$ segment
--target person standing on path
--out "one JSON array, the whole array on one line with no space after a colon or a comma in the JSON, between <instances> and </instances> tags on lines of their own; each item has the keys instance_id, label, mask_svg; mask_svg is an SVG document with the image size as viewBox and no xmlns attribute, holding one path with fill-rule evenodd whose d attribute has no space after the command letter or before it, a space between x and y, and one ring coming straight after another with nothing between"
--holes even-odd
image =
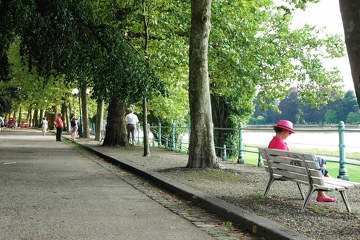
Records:
<instances>
[{"instance_id":1,"label":"person standing on path","mask_svg":"<svg viewBox=\"0 0 360 240\"><path fill-rule=\"evenodd\" d=\"M130 110L130 113L125 117L125 121L127 124L127 138L129 143L135 145L135 131L136 125L137 125L139 121L137 115L134 114L134 110ZM132 141L133 142L130 142L130 135L131 133Z\"/></svg>"},{"instance_id":2,"label":"person standing on path","mask_svg":"<svg viewBox=\"0 0 360 240\"><path fill-rule=\"evenodd\" d=\"M61 137L64 124L63 126L63 124L62 115L60 112L55 119L54 124L55 122L56 132L56 141L61 141Z\"/></svg>"},{"instance_id":3,"label":"person standing on path","mask_svg":"<svg viewBox=\"0 0 360 240\"><path fill-rule=\"evenodd\" d=\"M75 114L71 114L71 118L70 122L71 126L71 139L74 141L76 137L76 134L78 130L78 122L76 118L75 119Z\"/></svg>"},{"instance_id":4,"label":"person standing on path","mask_svg":"<svg viewBox=\"0 0 360 240\"><path fill-rule=\"evenodd\" d=\"M46 133L48 128L48 122L45 117L44 117L42 121L42 131L44 137Z\"/></svg>"}]
</instances>

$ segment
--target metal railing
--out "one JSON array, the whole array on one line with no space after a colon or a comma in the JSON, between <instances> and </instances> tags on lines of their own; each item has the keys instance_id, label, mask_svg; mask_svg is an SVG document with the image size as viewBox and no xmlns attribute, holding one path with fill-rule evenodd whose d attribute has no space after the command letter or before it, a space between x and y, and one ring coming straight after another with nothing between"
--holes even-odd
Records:
<instances>
[{"instance_id":1,"label":"metal railing","mask_svg":"<svg viewBox=\"0 0 360 240\"><path fill-rule=\"evenodd\" d=\"M164 147L174 151L178 151L186 153L188 152L190 127L179 127L174 124L170 126L163 126L160 124L157 126L148 126L151 146ZM216 149L221 152L221 156L223 160L227 160L229 155L230 150L237 155L237 163L245 163L244 154L248 153L258 154L258 166L263 166L263 164L261 156L255 147L252 148L256 150L250 150L244 147L244 131L269 131L273 132L273 128L249 128L251 127L244 128L241 124L236 128L214 128L214 131L229 131L236 135L237 134L237 147L227 147L226 145L220 146L215 146ZM339 141L338 144L339 161L328 159L326 160L329 162L339 163L339 176L343 179L349 179L347 172L346 165L353 165L360 166L360 161L347 161L345 151L346 150L345 143L345 132L356 132L360 133L360 130L346 129L344 122L339 122L337 129L296 129L297 132L337 132ZM142 130L138 124L137 131L137 144L142 144Z\"/></svg>"}]
</instances>

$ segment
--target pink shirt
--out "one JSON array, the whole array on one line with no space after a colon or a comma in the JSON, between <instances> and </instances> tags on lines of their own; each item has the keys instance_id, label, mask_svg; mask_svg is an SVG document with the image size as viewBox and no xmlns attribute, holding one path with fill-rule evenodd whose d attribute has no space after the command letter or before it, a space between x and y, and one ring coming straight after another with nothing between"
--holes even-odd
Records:
<instances>
[{"instance_id":1,"label":"pink shirt","mask_svg":"<svg viewBox=\"0 0 360 240\"><path fill-rule=\"evenodd\" d=\"M63 128L63 122L61 118L62 117L57 116L55 119L55 127L60 128L60 127Z\"/></svg>"},{"instance_id":2,"label":"pink shirt","mask_svg":"<svg viewBox=\"0 0 360 240\"><path fill-rule=\"evenodd\" d=\"M270 142L268 146L268 148L283 150L290 151L290 150L287 145L285 141L281 138L274 136L272 140Z\"/></svg>"}]
</instances>

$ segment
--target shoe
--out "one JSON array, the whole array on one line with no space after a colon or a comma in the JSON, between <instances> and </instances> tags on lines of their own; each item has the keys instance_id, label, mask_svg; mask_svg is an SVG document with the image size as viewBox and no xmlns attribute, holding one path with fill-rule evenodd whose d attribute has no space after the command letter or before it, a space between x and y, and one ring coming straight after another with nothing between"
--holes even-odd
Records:
<instances>
[{"instance_id":1,"label":"shoe","mask_svg":"<svg viewBox=\"0 0 360 240\"><path fill-rule=\"evenodd\" d=\"M324 197L317 197L317 202L334 202L338 200L336 198Z\"/></svg>"}]
</instances>

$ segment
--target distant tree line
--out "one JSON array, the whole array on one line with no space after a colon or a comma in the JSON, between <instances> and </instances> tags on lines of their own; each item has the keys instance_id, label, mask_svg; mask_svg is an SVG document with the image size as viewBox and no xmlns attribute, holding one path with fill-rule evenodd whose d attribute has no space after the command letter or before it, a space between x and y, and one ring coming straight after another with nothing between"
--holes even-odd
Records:
<instances>
[{"instance_id":1,"label":"distant tree line","mask_svg":"<svg viewBox=\"0 0 360 240\"><path fill-rule=\"evenodd\" d=\"M316 108L307 103L303 103L296 88L292 88L286 98L280 101L274 101L268 104L273 105L278 107L278 109L269 108L267 109L261 109L257 104L254 115L249 119L249 124L270 124L275 123L280 119L286 119L298 124L335 124L341 121L345 122L347 124L360 124L360 111L354 91L349 90L341 96L321 107ZM259 99L255 98L255 105Z\"/></svg>"}]
</instances>

